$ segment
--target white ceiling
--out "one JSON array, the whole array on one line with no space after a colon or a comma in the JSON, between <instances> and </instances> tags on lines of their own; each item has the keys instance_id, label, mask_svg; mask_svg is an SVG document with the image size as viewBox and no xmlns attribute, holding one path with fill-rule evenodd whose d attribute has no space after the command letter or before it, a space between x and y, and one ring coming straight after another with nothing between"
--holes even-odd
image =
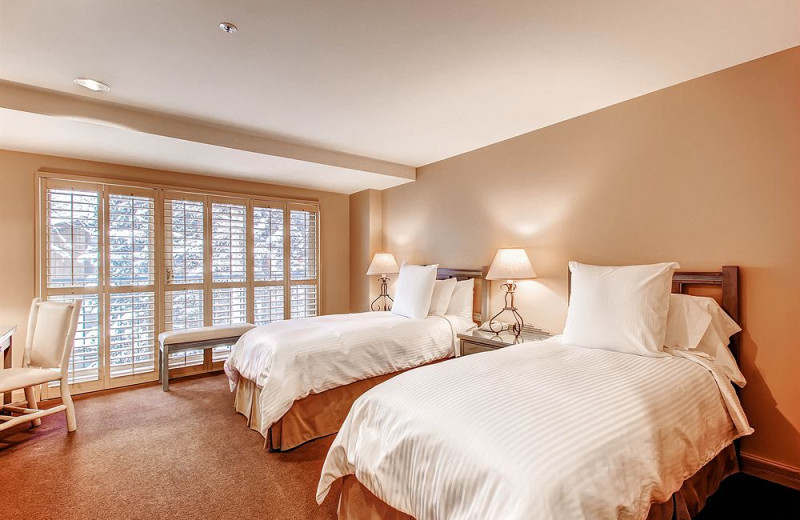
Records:
<instances>
[{"instance_id":1,"label":"white ceiling","mask_svg":"<svg viewBox=\"0 0 800 520\"><path fill-rule=\"evenodd\" d=\"M653 91L800 44L800 0L708 0L571 2L548 0L325 1L203 0L144 1L140 0L0 1L0 79L239 129L264 138L416 167L456 155ZM150 158L153 166L192 171L193 147L164 141L159 156ZM113 88L109 94L93 94L71 84L75 76L87 76L107 82ZM70 141L59 140L63 155L76 145L88 156L93 152L79 142L80 132L98 132L83 125ZM216 27L224 19L238 25L239 33L227 36ZM15 139L16 125L9 125L3 139ZM222 157L227 161L248 161L237 156ZM29 124L48 125L46 118Z\"/></svg>"}]
</instances>

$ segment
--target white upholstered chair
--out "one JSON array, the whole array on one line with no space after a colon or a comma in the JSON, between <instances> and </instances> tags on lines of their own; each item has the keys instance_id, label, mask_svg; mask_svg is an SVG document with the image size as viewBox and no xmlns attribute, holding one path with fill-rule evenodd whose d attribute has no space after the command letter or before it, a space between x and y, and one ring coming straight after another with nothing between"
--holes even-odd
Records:
<instances>
[{"instance_id":1,"label":"white upholstered chair","mask_svg":"<svg viewBox=\"0 0 800 520\"><path fill-rule=\"evenodd\" d=\"M41 424L41 417L65 411L68 431L76 431L76 421L74 409L69 389L67 372L81 306L81 300L69 303L46 301L36 298L32 303L29 318L23 363L22 367L0 370L0 394L19 389L24 389L26 407L17 406L20 402L3 406L3 412L11 412L11 415L0 415L0 432L18 424L31 421L34 426ZM62 404L45 410L39 410L33 387L58 380L60 384Z\"/></svg>"}]
</instances>

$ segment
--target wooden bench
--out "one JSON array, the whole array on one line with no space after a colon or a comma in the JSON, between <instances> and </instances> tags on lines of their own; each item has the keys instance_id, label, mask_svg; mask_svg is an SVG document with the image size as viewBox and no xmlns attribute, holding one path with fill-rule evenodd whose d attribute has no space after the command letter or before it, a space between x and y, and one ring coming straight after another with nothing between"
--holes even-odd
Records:
<instances>
[{"instance_id":1,"label":"wooden bench","mask_svg":"<svg viewBox=\"0 0 800 520\"><path fill-rule=\"evenodd\" d=\"M162 390L166 392L169 388L169 352L212 348L216 346L233 344L246 332L256 327L249 323L236 323L238 324L222 325L174 330L161 333L158 337L159 343L160 364L159 379L162 384Z\"/></svg>"}]
</instances>

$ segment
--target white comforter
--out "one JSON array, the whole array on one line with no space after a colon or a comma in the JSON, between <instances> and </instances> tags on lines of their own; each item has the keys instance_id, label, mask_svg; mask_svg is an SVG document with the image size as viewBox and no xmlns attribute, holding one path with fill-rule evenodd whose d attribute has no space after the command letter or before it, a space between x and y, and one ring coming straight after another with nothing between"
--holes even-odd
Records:
<instances>
[{"instance_id":1,"label":"white comforter","mask_svg":"<svg viewBox=\"0 0 800 520\"><path fill-rule=\"evenodd\" d=\"M737 437L752 433L731 385L705 360L682 354L671 357L653 358L560 344L559 338L523 344L488 353L477 354L404 373L362 395L354 404L325 461L316 499L321 502L336 479L352 473L382 501L418 519L590 520L646 518L650 503L665 501L689 477Z\"/></svg>"},{"instance_id":2,"label":"white comforter","mask_svg":"<svg viewBox=\"0 0 800 520\"><path fill-rule=\"evenodd\" d=\"M225 371L229 378L231 390L235 390L240 375L253 381L262 389L260 395L261 433L265 435L269 427L287 412L295 400L356 381L414 367L453 355L456 335L474 325L463 318L431 316L421 321L395 315L389 312L367 312L363 313L332 315L281 321L258 327L244 334L235 345L225 365Z\"/></svg>"}]
</instances>

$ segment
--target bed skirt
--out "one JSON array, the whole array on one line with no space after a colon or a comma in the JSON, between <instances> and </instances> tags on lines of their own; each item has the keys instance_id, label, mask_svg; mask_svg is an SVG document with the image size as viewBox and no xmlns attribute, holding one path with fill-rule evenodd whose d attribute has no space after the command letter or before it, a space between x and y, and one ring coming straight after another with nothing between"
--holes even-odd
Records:
<instances>
[{"instance_id":1,"label":"bed skirt","mask_svg":"<svg viewBox=\"0 0 800 520\"><path fill-rule=\"evenodd\" d=\"M398 374L391 373L358 381L316 394L311 394L294 402L284 416L270 427L265 438L265 447L271 451L286 451L312 440L336 433L339 431L354 401L367 390ZM256 431L261 432L261 420L259 402L260 388L251 380L240 377L236 388L234 406L236 411L247 417L247 426Z\"/></svg>"},{"instance_id":2,"label":"bed skirt","mask_svg":"<svg viewBox=\"0 0 800 520\"><path fill-rule=\"evenodd\" d=\"M652 504L646 520L689 520L703 508L707 498L717 490L721 482L728 476L739 471L738 463L735 449L732 443L695 474L684 482L681 488L666 502ZM360 483L354 475L348 475L342 479L342 486L338 509L338 520L415 520L411 516L396 510L381 500Z\"/></svg>"}]
</instances>

